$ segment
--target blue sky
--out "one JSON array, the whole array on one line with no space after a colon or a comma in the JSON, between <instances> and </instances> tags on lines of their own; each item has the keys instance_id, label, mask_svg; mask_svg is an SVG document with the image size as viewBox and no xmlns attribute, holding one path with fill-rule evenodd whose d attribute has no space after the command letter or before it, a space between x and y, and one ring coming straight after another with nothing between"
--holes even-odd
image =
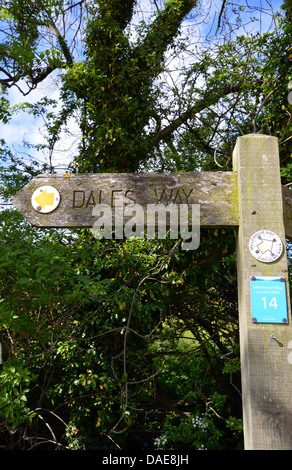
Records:
<instances>
[{"instance_id":1,"label":"blue sky","mask_svg":"<svg viewBox=\"0 0 292 470\"><path fill-rule=\"evenodd\" d=\"M35 119L31 116L23 112L18 112L7 125L1 125L0 130L0 138L3 138L9 146L13 146L15 150L24 151L22 143L24 139L34 144L39 144L44 142L41 130L43 124L41 120ZM186 33L194 35L193 44L197 41L197 35L212 31L211 25L213 25L213 30L217 28L219 14L223 0L200 0L203 7L199 25L197 25L198 18L191 14L184 23L182 30ZM28 101L32 103L36 102L44 96L59 100L59 91L55 78L48 77L38 88L28 95L24 97L15 87L9 90L9 97L12 105ZM257 17L259 21L251 26L247 26L251 33L255 33L259 28L263 32L267 31L271 25L271 15L262 16L257 9L261 6L268 8L270 1L275 12L282 3L282 0L249 0L248 4L253 11L251 15ZM151 13L155 13L156 7L161 8L163 4L163 0L156 0L156 2L147 0L143 0L137 10L137 17L147 19ZM65 141L65 135L63 142L64 151L57 157L57 163L61 163L61 159L64 158L64 162L68 161L72 152L69 140ZM227 14L231 22L232 10L230 5L234 1L227 0ZM74 136L78 136L78 130L72 121L72 128ZM245 34L247 29L243 26L237 31L241 34ZM250 15L245 14L243 24L248 21ZM237 4L244 4L246 0L237 0ZM38 158L43 158L42 154L33 154ZM72 145L76 147L76 138ZM26 158L24 153L22 158Z\"/></svg>"},{"instance_id":2,"label":"blue sky","mask_svg":"<svg viewBox=\"0 0 292 470\"><path fill-rule=\"evenodd\" d=\"M31 144L37 145L45 143L45 136L44 121L40 118L36 118L24 111L17 111L8 124L0 126L0 135L10 147L21 155L23 159L29 160L28 154L33 156L35 160L46 161L48 162L48 158L40 151L24 148L23 141L29 142ZM55 74L49 77L42 83L33 92L24 97L14 86L9 91L9 98L11 106L13 106L28 102L32 104L36 103L45 96L60 102L60 108L62 104L59 97L59 85ZM56 165L62 165L62 169L65 171L66 165L69 161L70 155L72 152L71 145L74 145L74 137L69 142L67 136L63 135L62 142L60 145L60 152L56 151L53 163ZM76 126L72 132L76 138L78 130Z\"/></svg>"}]
</instances>

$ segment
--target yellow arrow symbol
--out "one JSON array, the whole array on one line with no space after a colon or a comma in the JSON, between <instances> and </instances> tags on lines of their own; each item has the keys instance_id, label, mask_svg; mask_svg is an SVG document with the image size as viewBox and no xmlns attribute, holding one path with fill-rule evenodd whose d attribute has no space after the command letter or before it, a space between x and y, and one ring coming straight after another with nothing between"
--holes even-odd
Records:
<instances>
[{"instance_id":1,"label":"yellow arrow symbol","mask_svg":"<svg viewBox=\"0 0 292 470\"><path fill-rule=\"evenodd\" d=\"M36 202L40 205L42 209L44 209L46 205L53 205L54 203L54 193L47 193L47 191L46 189L38 195L35 199Z\"/></svg>"}]
</instances>

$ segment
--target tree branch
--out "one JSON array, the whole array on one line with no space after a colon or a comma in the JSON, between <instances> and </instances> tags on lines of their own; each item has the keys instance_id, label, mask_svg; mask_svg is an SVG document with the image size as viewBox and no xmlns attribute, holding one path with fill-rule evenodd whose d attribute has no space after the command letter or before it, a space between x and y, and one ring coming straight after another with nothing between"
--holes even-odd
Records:
<instances>
[{"instance_id":1,"label":"tree branch","mask_svg":"<svg viewBox=\"0 0 292 470\"><path fill-rule=\"evenodd\" d=\"M41 26L45 26L49 28L52 31L56 38L62 50L64 56L66 60L67 65L72 65L73 61L73 59L65 39L60 32L56 25L51 21L42 21L36 20L37 25Z\"/></svg>"},{"instance_id":2,"label":"tree branch","mask_svg":"<svg viewBox=\"0 0 292 470\"><path fill-rule=\"evenodd\" d=\"M160 70L159 66L162 62L167 48L173 41L174 37L178 34L182 21L187 15L197 4L197 0L183 0L180 2L174 0L169 1L165 9L158 12L157 16L149 28L148 32L142 44L136 47L136 51L142 60L144 59L143 66L145 67L144 61L148 65L147 69L152 69L153 76ZM148 61L150 57L152 60Z\"/></svg>"},{"instance_id":3,"label":"tree branch","mask_svg":"<svg viewBox=\"0 0 292 470\"><path fill-rule=\"evenodd\" d=\"M222 98L232 93L236 93L240 91L242 83L236 84L231 84L213 93L209 93L208 97L205 97L200 100L192 107L183 113L177 118L172 121L169 125L160 130L157 134L155 138L155 142L160 142L158 141L164 140L170 137L181 125L185 123L196 114L202 111L210 106L215 104ZM261 80L258 81L261 83Z\"/></svg>"}]
</instances>

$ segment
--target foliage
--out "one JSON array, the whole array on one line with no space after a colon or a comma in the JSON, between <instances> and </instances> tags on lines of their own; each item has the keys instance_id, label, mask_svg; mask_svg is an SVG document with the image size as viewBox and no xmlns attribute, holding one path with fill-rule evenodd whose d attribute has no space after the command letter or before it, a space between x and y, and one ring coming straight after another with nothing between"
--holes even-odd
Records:
<instances>
[{"instance_id":1,"label":"foliage","mask_svg":"<svg viewBox=\"0 0 292 470\"><path fill-rule=\"evenodd\" d=\"M17 363L13 367L13 360L10 364L5 364L0 376L0 380L4 385L1 391L1 399L0 403L1 415L11 423L12 430L19 426L19 424L25 421L31 422L33 417L29 409L26 405L27 401L27 395L29 391L29 385L35 378L28 369L24 368L21 364Z\"/></svg>"},{"instance_id":2,"label":"foliage","mask_svg":"<svg viewBox=\"0 0 292 470\"><path fill-rule=\"evenodd\" d=\"M210 418L210 415L206 414L193 416L181 421L175 414L170 414L166 419L163 425L163 434L158 438L156 438L155 443L157 449L170 450L226 450L226 443L224 443L223 431L220 430Z\"/></svg>"},{"instance_id":3,"label":"foliage","mask_svg":"<svg viewBox=\"0 0 292 470\"><path fill-rule=\"evenodd\" d=\"M192 267L181 273L180 263L184 261L177 250L173 256L173 240L158 243L154 240L128 240L124 243L96 241L86 233L75 236L47 231L47 233L23 224L19 215L14 212L2 212L1 263L1 341L6 364L1 376L7 381L0 393L0 413L2 417L2 436L10 425L17 428L22 437L23 447L39 445L37 435L46 435L46 445L67 447L63 439L66 433L69 448L110 448L113 438L118 446L123 446L125 435L118 432L131 428L139 418L134 410L140 402L152 400L152 393L158 399L157 389L162 386L167 392L168 400L176 401L176 397L185 395L193 407L203 402L206 391L216 390L218 384L205 380L192 391L193 380L187 385L186 378L192 376L199 383L209 360L201 359L202 363L196 371L187 368L183 376L175 376L177 361L165 361L164 357L172 348L180 356L177 341L186 326L180 318L180 291L185 281L189 286L190 295L195 303L196 281ZM181 357L196 357L207 338L200 345L193 337L189 346ZM204 322L207 326L208 319L203 315L199 335L203 334ZM198 253L193 252L192 257L197 265ZM154 370L163 370L159 380ZM45 424L53 433L46 433Z\"/></svg>"}]
</instances>

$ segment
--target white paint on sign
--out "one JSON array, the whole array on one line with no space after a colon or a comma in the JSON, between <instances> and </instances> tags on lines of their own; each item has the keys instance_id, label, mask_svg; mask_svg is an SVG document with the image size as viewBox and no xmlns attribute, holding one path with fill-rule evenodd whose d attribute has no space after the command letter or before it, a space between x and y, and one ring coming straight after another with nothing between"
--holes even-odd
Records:
<instances>
[{"instance_id":1,"label":"white paint on sign","mask_svg":"<svg viewBox=\"0 0 292 470\"><path fill-rule=\"evenodd\" d=\"M258 260L265 263L269 263L277 260L281 255L283 251L283 244L281 240L278 235L273 232L269 230L260 230L252 235L249 242L249 249L252 255Z\"/></svg>"},{"instance_id":2,"label":"white paint on sign","mask_svg":"<svg viewBox=\"0 0 292 470\"><path fill-rule=\"evenodd\" d=\"M60 195L57 189L52 186L42 186L35 190L31 198L31 203L33 207L37 212L44 213L49 213L56 209L60 202Z\"/></svg>"}]
</instances>

